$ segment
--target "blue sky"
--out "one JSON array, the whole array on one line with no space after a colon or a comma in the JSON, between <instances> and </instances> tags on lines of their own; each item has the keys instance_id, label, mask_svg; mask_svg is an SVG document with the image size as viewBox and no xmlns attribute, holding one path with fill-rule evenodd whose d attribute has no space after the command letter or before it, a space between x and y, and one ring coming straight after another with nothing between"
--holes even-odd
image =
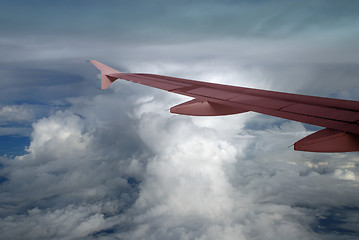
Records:
<instances>
[{"instance_id":1,"label":"blue sky","mask_svg":"<svg viewBox=\"0 0 359 240\"><path fill-rule=\"evenodd\" d=\"M227 1L0 1L0 204L0 230L6 239L285 239L356 239L359 235L358 153L324 154L297 152L287 147L318 128L254 113L220 117L190 117L170 114L167 109L189 99L158 90L118 80L106 91L99 90L99 72L85 60L95 59L121 71L154 73L213 82L280 91L355 100L359 100L359 18L357 1Z\"/></svg>"}]
</instances>

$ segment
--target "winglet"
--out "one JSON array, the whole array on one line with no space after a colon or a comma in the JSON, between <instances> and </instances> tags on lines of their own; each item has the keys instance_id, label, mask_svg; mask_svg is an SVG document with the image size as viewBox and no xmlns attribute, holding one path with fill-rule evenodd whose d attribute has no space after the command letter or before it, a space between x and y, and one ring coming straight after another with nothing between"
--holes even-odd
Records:
<instances>
[{"instance_id":1,"label":"winglet","mask_svg":"<svg viewBox=\"0 0 359 240\"><path fill-rule=\"evenodd\" d=\"M119 78L117 77L111 76L112 74L117 73L121 73L121 72L107 66L95 60L90 60L91 63L101 71L101 89L107 89L111 84L113 82L117 79Z\"/></svg>"}]
</instances>

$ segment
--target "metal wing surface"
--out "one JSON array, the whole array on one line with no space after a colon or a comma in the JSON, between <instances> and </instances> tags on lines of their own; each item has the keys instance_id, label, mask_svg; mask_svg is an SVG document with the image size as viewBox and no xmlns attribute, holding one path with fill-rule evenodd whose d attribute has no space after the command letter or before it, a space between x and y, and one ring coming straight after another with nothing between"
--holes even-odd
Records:
<instances>
[{"instance_id":1,"label":"metal wing surface","mask_svg":"<svg viewBox=\"0 0 359 240\"><path fill-rule=\"evenodd\" d=\"M196 116L213 116L234 114L252 111L273 116L324 127L325 128L304 138L294 144L294 149L300 151L323 152L342 152L359 151L359 101L354 101L310 96L232 86L152 74L132 73L122 73L94 60L90 61L102 72L102 79L101 88L106 89L113 82L117 79L122 79L179 94L191 97L194 99L170 108L171 113L173 113Z\"/></svg>"}]
</instances>

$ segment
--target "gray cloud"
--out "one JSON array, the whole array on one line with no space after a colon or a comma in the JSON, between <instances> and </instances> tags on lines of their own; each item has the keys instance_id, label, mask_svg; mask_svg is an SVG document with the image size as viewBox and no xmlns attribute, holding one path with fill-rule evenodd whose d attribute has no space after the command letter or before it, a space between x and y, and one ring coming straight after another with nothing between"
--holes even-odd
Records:
<instances>
[{"instance_id":1,"label":"gray cloud","mask_svg":"<svg viewBox=\"0 0 359 240\"><path fill-rule=\"evenodd\" d=\"M31 132L31 130L30 128L22 127L1 127L0 130L0 136L17 135L17 136L20 135L29 136Z\"/></svg>"},{"instance_id":2,"label":"gray cloud","mask_svg":"<svg viewBox=\"0 0 359 240\"><path fill-rule=\"evenodd\" d=\"M102 204L103 203L77 206L70 205L65 208L57 210L41 210L37 208L32 209L23 214L10 217L1 220L1 229L4 238L11 239L22 239L26 238L31 239L45 239L49 238L56 239L80 239L86 237L95 231L110 227L121 222L121 219L114 217L105 218L104 214L100 214L99 212L111 212L117 206L114 206L109 202ZM13 235L15 231L17 235ZM20 229L18 224L22 227Z\"/></svg>"}]
</instances>

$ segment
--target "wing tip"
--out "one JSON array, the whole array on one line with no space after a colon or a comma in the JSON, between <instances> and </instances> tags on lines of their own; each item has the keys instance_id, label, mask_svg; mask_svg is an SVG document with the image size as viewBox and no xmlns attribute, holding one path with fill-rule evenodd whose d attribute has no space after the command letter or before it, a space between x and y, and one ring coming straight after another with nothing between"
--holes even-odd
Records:
<instances>
[{"instance_id":1,"label":"wing tip","mask_svg":"<svg viewBox=\"0 0 359 240\"><path fill-rule=\"evenodd\" d=\"M118 77L109 76L112 74L119 73L121 73L121 72L110 67L96 60L89 60L89 62L93 64L93 65L101 71L101 89L107 89Z\"/></svg>"}]
</instances>

